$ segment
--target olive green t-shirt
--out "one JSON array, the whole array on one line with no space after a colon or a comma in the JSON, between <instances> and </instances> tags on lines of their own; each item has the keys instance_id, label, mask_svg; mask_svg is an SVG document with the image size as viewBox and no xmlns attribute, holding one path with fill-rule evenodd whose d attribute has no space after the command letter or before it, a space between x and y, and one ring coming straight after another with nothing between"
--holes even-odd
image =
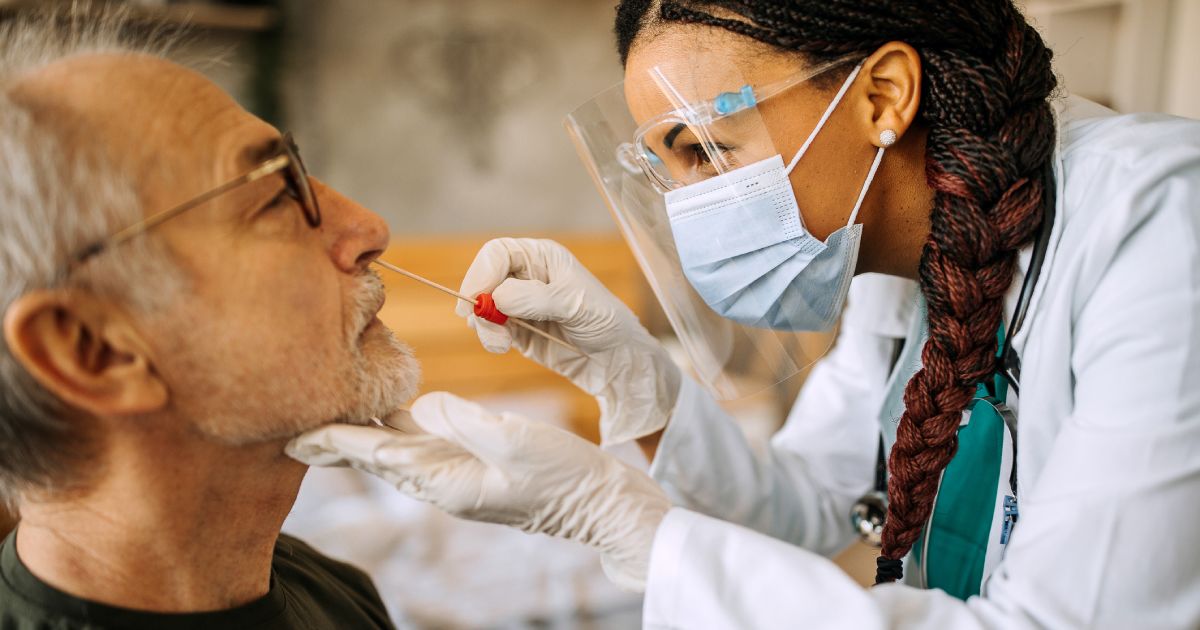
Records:
<instances>
[{"instance_id":1,"label":"olive green t-shirt","mask_svg":"<svg viewBox=\"0 0 1200 630\"><path fill-rule=\"evenodd\" d=\"M282 534L277 541L273 558L270 591L260 599L229 610L199 613L170 614L152 613L119 608L79 599L54 588L35 577L22 563L17 554L14 531L0 545L0 630L71 630L146 629L165 630L204 629L354 629L393 628L383 603L370 578L350 565L327 558L297 539Z\"/></svg>"}]
</instances>

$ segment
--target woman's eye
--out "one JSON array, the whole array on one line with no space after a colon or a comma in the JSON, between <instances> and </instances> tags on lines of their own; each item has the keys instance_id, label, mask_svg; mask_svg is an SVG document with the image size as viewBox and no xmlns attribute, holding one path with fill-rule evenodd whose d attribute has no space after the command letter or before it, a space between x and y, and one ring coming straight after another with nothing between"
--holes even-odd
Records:
<instances>
[{"instance_id":1,"label":"woman's eye","mask_svg":"<svg viewBox=\"0 0 1200 630\"><path fill-rule=\"evenodd\" d=\"M706 145L697 143L689 147L693 154L697 164L706 165L712 163L714 155L723 164L729 163L730 148L724 145L718 144L712 144Z\"/></svg>"}]
</instances>

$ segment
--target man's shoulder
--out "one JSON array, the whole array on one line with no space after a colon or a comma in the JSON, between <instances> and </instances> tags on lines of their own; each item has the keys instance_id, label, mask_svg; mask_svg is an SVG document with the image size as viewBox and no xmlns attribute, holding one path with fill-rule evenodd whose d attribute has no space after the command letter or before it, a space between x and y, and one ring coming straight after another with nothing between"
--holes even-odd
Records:
<instances>
[{"instance_id":1,"label":"man's shoulder","mask_svg":"<svg viewBox=\"0 0 1200 630\"><path fill-rule=\"evenodd\" d=\"M20 564L10 535L0 543L0 630L14 630L127 628L184 629L217 627L238 628L383 628L394 628L383 603L371 580L366 574L350 565L327 557L295 538L281 535L277 542L273 560L270 593L257 601L229 610L203 613L170 615L118 608L76 598L41 582Z\"/></svg>"},{"instance_id":2,"label":"man's shoulder","mask_svg":"<svg viewBox=\"0 0 1200 630\"><path fill-rule=\"evenodd\" d=\"M282 533L276 543L273 564L273 578L289 595L289 605L303 609L306 614L331 616L342 621L355 617L370 623L370 627L392 627L386 608L371 578L363 571L347 563L328 557L301 540Z\"/></svg>"},{"instance_id":3,"label":"man's shoulder","mask_svg":"<svg viewBox=\"0 0 1200 630\"><path fill-rule=\"evenodd\" d=\"M350 564L326 556L307 543L293 536L281 533L277 540L274 555L273 566L277 572L286 570L290 573L310 573L314 572L334 575L342 580L366 586L374 590L373 583L365 572Z\"/></svg>"}]
</instances>

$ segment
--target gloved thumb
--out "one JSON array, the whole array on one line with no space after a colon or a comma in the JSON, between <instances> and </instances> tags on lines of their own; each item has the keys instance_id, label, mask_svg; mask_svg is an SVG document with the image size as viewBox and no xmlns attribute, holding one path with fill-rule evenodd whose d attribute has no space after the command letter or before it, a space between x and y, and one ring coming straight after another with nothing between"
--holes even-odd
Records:
<instances>
[{"instance_id":1,"label":"gloved thumb","mask_svg":"<svg viewBox=\"0 0 1200 630\"><path fill-rule=\"evenodd\" d=\"M513 273L521 270L523 266L519 253L521 249L510 239L493 239L483 245L466 273L460 286L460 293L472 297L491 292ZM460 301L456 306L456 313L462 317L469 317L473 312L473 305Z\"/></svg>"},{"instance_id":2,"label":"gloved thumb","mask_svg":"<svg viewBox=\"0 0 1200 630\"><path fill-rule=\"evenodd\" d=\"M578 298L566 293L556 286L535 280L508 278L501 283L492 293L497 308L508 316L535 321L553 321L562 322L578 311Z\"/></svg>"},{"instance_id":3,"label":"gloved thumb","mask_svg":"<svg viewBox=\"0 0 1200 630\"><path fill-rule=\"evenodd\" d=\"M502 464L509 459L516 441L522 436L504 417L490 412L479 405L445 392L434 392L422 396L413 402L411 409L413 419L423 430L459 446L488 465Z\"/></svg>"}]
</instances>

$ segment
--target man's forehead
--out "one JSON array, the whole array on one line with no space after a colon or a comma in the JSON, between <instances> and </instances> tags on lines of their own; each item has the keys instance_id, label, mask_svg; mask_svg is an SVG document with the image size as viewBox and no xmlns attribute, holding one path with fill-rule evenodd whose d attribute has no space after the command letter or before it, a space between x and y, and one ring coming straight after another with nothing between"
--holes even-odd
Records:
<instances>
[{"instance_id":1,"label":"man's forehead","mask_svg":"<svg viewBox=\"0 0 1200 630\"><path fill-rule=\"evenodd\" d=\"M60 60L33 72L18 81L12 91L14 100L30 109L38 120L63 134L68 144L82 146L100 143L113 149L115 159L135 161L131 166L152 156L157 159L182 153L207 161L227 159L228 152L241 150L245 143L261 144L275 135L270 127L245 111L221 89L198 73L168 61L147 55L129 54L87 54Z\"/></svg>"}]
</instances>

